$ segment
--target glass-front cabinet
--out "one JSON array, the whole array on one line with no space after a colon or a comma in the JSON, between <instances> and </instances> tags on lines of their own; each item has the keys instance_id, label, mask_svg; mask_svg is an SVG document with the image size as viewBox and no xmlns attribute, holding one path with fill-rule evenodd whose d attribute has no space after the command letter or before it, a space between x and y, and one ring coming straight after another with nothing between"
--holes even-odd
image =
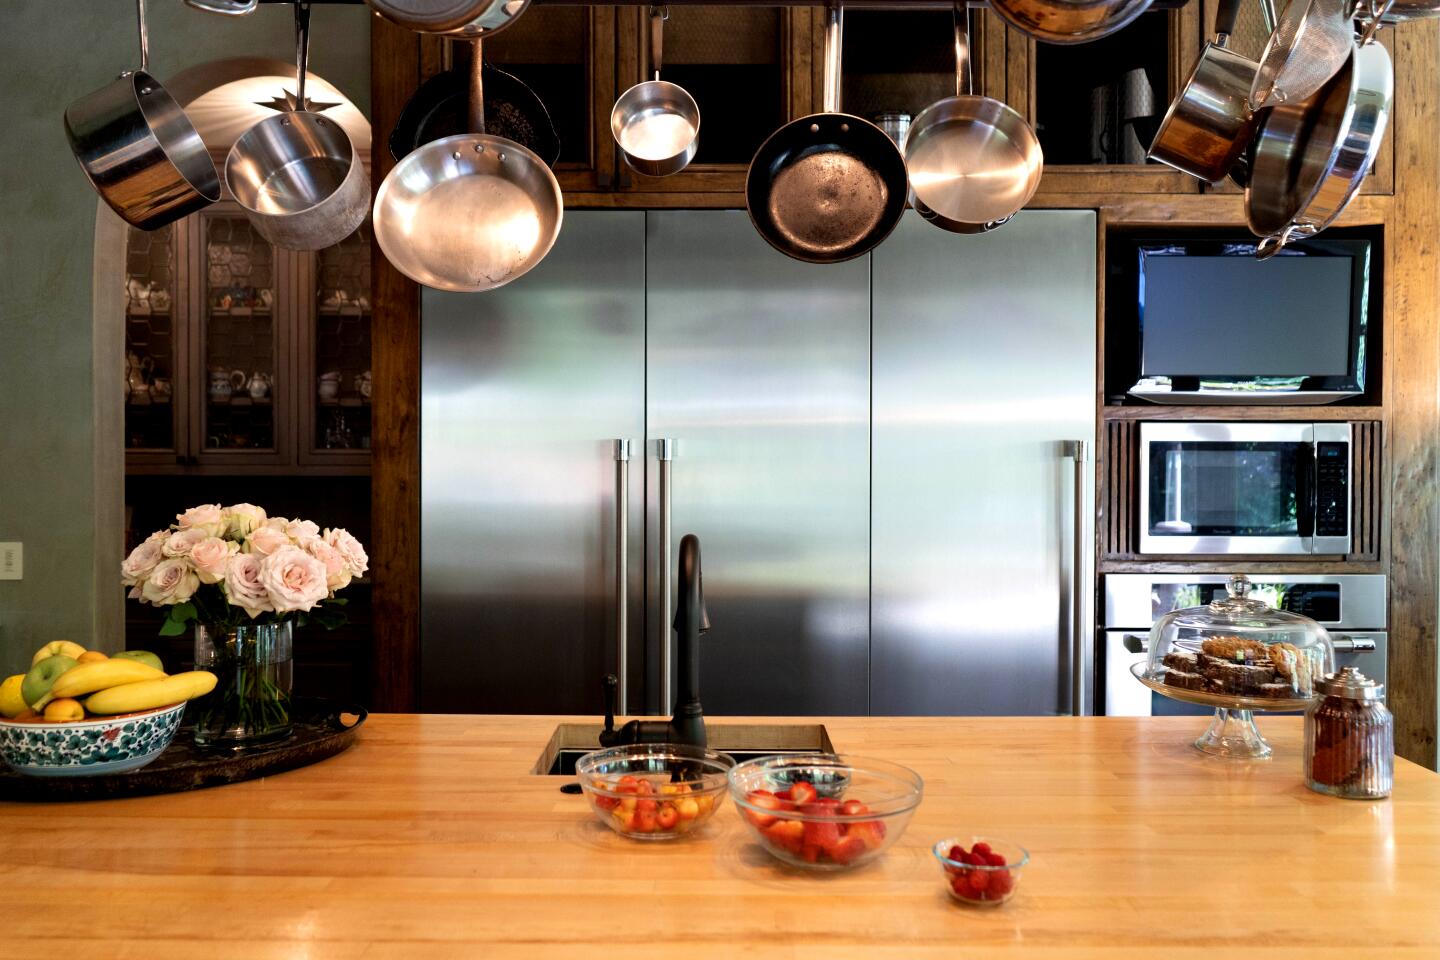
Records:
<instances>
[{"instance_id":1,"label":"glass-front cabinet","mask_svg":"<svg viewBox=\"0 0 1440 960\"><path fill-rule=\"evenodd\" d=\"M127 469L138 474L202 472L284 473L299 465L330 467L329 472L368 473L370 438L370 236L368 224L336 246L314 253L291 252L269 245L234 204L221 203L161 231L129 231L126 255L126 355L125 402Z\"/></svg>"}]
</instances>

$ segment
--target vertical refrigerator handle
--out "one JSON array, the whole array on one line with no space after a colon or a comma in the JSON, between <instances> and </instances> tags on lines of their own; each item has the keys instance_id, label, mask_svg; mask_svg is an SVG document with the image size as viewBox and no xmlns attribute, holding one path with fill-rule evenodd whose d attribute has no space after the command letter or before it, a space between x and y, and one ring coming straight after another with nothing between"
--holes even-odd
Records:
<instances>
[{"instance_id":1,"label":"vertical refrigerator handle","mask_svg":"<svg viewBox=\"0 0 1440 960\"><path fill-rule=\"evenodd\" d=\"M1086 594L1087 517L1086 478L1089 455L1087 440L1074 440L1065 442L1065 456L1073 461L1073 553L1071 565L1070 643L1071 653L1071 713L1076 716L1088 715L1088 691L1086 681L1088 631L1085 624Z\"/></svg>"},{"instance_id":2,"label":"vertical refrigerator handle","mask_svg":"<svg viewBox=\"0 0 1440 960\"><path fill-rule=\"evenodd\" d=\"M675 440L661 438L657 443L658 462L659 564L659 621L658 625L660 662L660 715L673 713L674 701L672 686L672 625L673 579L671 513L671 468L675 450Z\"/></svg>"},{"instance_id":3,"label":"vertical refrigerator handle","mask_svg":"<svg viewBox=\"0 0 1440 960\"><path fill-rule=\"evenodd\" d=\"M622 716L627 714L628 662L628 522L630 439L615 439L614 444L614 457L616 464L615 598L616 672L618 683L616 698L616 710Z\"/></svg>"}]
</instances>

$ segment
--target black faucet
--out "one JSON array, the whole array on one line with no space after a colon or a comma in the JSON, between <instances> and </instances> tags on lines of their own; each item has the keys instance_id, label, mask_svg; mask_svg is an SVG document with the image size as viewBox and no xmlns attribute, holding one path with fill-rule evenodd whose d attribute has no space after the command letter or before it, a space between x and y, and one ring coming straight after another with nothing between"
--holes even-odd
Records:
<instances>
[{"instance_id":1,"label":"black faucet","mask_svg":"<svg viewBox=\"0 0 1440 960\"><path fill-rule=\"evenodd\" d=\"M705 747L707 742L703 713L699 696L699 637L711 628L704 604L699 540L694 534L686 534L679 544L678 596L673 628L677 634L678 656L678 690L672 720L632 720L617 730L614 726L614 708L618 679L612 674L605 678L606 719L599 741L604 747L640 743L677 743Z\"/></svg>"}]
</instances>

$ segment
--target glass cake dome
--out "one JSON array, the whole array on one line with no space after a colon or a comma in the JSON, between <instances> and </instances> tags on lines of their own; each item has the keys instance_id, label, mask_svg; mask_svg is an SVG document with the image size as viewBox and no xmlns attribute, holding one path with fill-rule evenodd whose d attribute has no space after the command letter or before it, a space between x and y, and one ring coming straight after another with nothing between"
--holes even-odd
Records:
<instances>
[{"instance_id":1,"label":"glass cake dome","mask_svg":"<svg viewBox=\"0 0 1440 960\"><path fill-rule=\"evenodd\" d=\"M1335 669L1333 646L1326 630L1314 620L1295 613L1275 609L1260 600L1250 598L1251 582L1241 574L1227 581L1227 596L1206 605L1172 611L1156 621L1150 633L1147 661L1135 664L1131 672L1150 689L1175 700L1217 708L1211 727L1194 745L1204 753L1225 757L1251 759L1269 757L1271 750L1254 724L1253 711L1303 711L1314 696L1317 682Z\"/></svg>"}]
</instances>

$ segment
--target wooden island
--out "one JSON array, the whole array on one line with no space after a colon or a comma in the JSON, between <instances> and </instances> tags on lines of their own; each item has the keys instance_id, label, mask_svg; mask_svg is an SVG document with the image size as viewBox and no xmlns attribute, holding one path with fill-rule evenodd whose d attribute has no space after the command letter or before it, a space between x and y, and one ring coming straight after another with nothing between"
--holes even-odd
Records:
<instances>
[{"instance_id":1,"label":"wooden island","mask_svg":"<svg viewBox=\"0 0 1440 960\"><path fill-rule=\"evenodd\" d=\"M849 873L821 875L785 868L754 843L728 800L701 834L672 843L627 842L594 819L584 798L559 792L566 779L530 773L561 717L374 715L349 752L311 767L257 781L182 794L69 804L0 803L5 955L147 958L447 958L812 957L1273 958L1440 957L1440 775L1398 759L1392 799L1359 803L1320 796L1302 785L1299 718L1260 718L1276 754L1269 762L1227 763L1206 758L1188 746L1205 724L1198 718L856 718L822 720L837 750L906 763L925 777L925 798L905 833L882 860ZM1008 836L1032 853L1013 901L997 909L966 908L949 900L929 846L940 837L975 833Z\"/></svg>"}]
</instances>

